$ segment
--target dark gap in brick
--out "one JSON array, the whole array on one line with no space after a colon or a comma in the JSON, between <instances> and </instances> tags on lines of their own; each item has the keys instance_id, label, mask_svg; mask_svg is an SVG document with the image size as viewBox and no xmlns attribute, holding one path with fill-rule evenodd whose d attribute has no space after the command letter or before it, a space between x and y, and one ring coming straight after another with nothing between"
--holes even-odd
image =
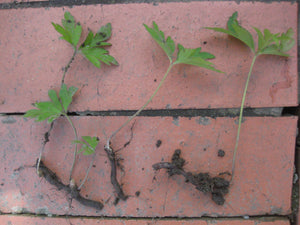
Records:
<instances>
[{"instance_id":1,"label":"dark gap in brick","mask_svg":"<svg viewBox=\"0 0 300 225\"><path fill-rule=\"evenodd\" d=\"M239 117L239 108L223 108L221 109L168 109L146 110L142 111L139 116L150 117L175 117L173 118L182 117L199 117L197 116L214 118L221 117ZM273 107L268 108L244 108L244 116L247 117L265 117L263 116L275 117L295 115L294 111L295 111L297 107L282 108L280 107ZM111 110L107 111L87 111L69 112L68 115L73 116L130 116L134 114L136 110ZM26 113L22 112L0 113L3 116L22 116Z\"/></svg>"},{"instance_id":2,"label":"dark gap in brick","mask_svg":"<svg viewBox=\"0 0 300 225\"><path fill-rule=\"evenodd\" d=\"M226 108L224 109L169 109L149 110L145 110L140 113L139 116L152 117L198 117L197 116L214 118L219 117L237 117L239 114L239 108ZM74 116L130 116L134 114L137 110L115 110L113 111L92 111L74 112L70 112L69 115ZM278 117L282 115L282 108L245 108L244 111L244 116L249 117L263 117L265 116Z\"/></svg>"},{"instance_id":3,"label":"dark gap in brick","mask_svg":"<svg viewBox=\"0 0 300 225\"><path fill-rule=\"evenodd\" d=\"M197 217L181 217L179 218L175 216L173 217L170 216L166 217L139 217L117 216L90 216L66 214L65 215L51 214L51 218L72 219L97 219L101 220L106 219L112 220L129 221L136 220L140 221L144 220L148 221L153 222L153 220L158 221L195 221L193 220L201 221L214 220L212 221L227 220L229 219L233 221L244 219L246 217L240 216L228 216L230 217L222 216L217 216L219 217L211 216L206 216L208 215ZM247 216L247 220L250 221L256 220L260 222L266 222L271 221L271 222L275 221L279 221L288 219L288 216L284 215L252 215L254 216L249 216L249 219ZM37 214L30 212L27 213L3 213L0 215L17 216L15 215L20 216L30 217L34 216L35 218L39 218L39 217L43 218L50 215L44 214Z\"/></svg>"},{"instance_id":4,"label":"dark gap in brick","mask_svg":"<svg viewBox=\"0 0 300 225\"><path fill-rule=\"evenodd\" d=\"M282 116L291 116L289 115L297 116L299 112L299 107L284 107L282 111Z\"/></svg>"},{"instance_id":5,"label":"dark gap in brick","mask_svg":"<svg viewBox=\"0 0 300 225\"><path fill-rule=\"evenodd\" d=\"M299 132L298 132L295 145L295 162L294 160L295 170L293 176L292 196L291 197L291 206L292 212L290 216L289 215L290 223L291 225L295 225L299 224L298 218L299 202L299 184L300 164L300 137ZM300 127L299 116L300 118L300 105L297 107L290 107L283 109L283 113L291 115L298 116L298 131Z\"/></svg>"}]
</instances>

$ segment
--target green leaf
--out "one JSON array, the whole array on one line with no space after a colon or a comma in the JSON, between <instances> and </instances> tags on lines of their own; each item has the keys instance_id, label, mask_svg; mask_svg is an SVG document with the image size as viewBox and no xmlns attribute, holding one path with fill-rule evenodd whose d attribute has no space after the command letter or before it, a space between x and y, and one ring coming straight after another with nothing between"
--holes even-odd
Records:
<instances>
[{"instance_id":1,"label":"green leaf","mask_svg":"<svg viewBox=\"0 0 300 225\"><path fill-rule=\"evenodd\" d=\"M227 29L220 28L206 27L206 29L214 30L215 31L225 33L234 37L238 39L248 46L254 53L255 51L255 46L253 38L250 32L241 26L239 24L237 20L238 13L236 11L229 19L227 23Z\"/></svg>"},{"instance_id":2,"label":"green leaf","mask_svg":"<svg viewBox=\"0 0 300 225\"><path fill-rule=\"evenodd\" d=\"M289 56L286 52L290 50L293 47L294 43L293 34L294 34L292 29L288 29L286 33L282 33L281 35L278 33L273 34L267 29L264 30L263 34L259 29L254 27L258 35L258 47L257 54L262 55L262 54L277 55L287 57Z\"/></svg>"},{"instance_id":3,"label":"green leaf","mask_svg":"<svg viewBox=\"0 0 300 225\"><path fill-rule=\"evenodd\" d=\"M101 64L100 62L102 62L108 65L118 65L118 63L114 57L110 55L109 55L108 51L101 47L106 46L110 46L111 44L104 41L110 38L111 34L111 24L109 23L102 27L101 27L99 31L94 35L92 31L89 32L83 44L80 46L79 51L82 54L95 66L99 68L100 68Z\"/></svg>"},{"instance_id":4,"label":"green leaf","mask_svg":"<svg viewBox=\"0 0 300 225\"><path fill-rule=\"evenodd\" d=\"M160 30L159 29L157 24L153 21L153 28L148 27L145 23L144 26L149 33L152 37L159 45L164 51L167 55L170 61L171 63L172 61L172 56L175 50L175 44L171 37L169 35L166 40L165 37L164 33Z\"/></svg>"},{"instance_id":5,"label":"green leaf","mask_svg":"<svg viewBox=\"0 0 300 225\"><path fill-rule=\"evenodd\" d=\"M280 51L285 52L289 51L294 45L295 44L295 40L293 38L294 32L292 28L288 29L286 33L282 33L281 37L279 38L280 40Z\"/></svg>"},{"instance_id":6,"label":"green leaf","mask_svg":"<svg viewBox=\"0 0 300 225\"><path fill-rule=\"evenodd\" d=\"M92 31L89 31L89 32L84 42L81 46L82 47L90 45L93 39L94 35Z\"/></svg>"},{"instance_id":7,"label":"green leaf","mask_svg":"<svg viewBox=\"0 0 300 225\"><path fill-rule=\"evenodd\" d=\"M102 42L103 41L104 41L108 40L111 36L111 32L112 28L111 23L109 23L104 26L102 26L96 34L95 36L99 39L98 40Z\"/></svg>"},{"instance_id":8,"label":"green leaf","mask_svg":"<svg viewBox=\"0 0 300 225\"><path fill-rule=\"evenodd\" d=\"M108 51L102 48L85 46L86 47L81 48L80 51L85 57L97 67L100 68L100 61L108 65L114 64L112 65L118 65L118 63L114 57L110 55L109 55Z\"/></svg>"},{"instance_id":9,"label":"green leaf","mask_svg":"<svg viewBox=\"0 0 300 225\"><path fill-rule=\"evenodd\" d=\"M83 141L76 140L72 142L75 143L82 144L81 149L77 152L79 153L83 152L83 155L91 155L95 153L95 150L99 142L99 141L98 137L82 136Z\"/></svg>"},{"instance_id":10,"label":"green leaf","mask_svg":"<svg viewBox=\"0 0 300 225\"><path fill-rule=\"evenodd\" d=\"M264 36L260 30L258 28L254 27L253 27L257 33L258 35L258 48L260 51L263 47L265 42L264 37Z\"/></svg>"},{"instance_id":11,"label":"green leaf","mask_svg":"<svg viewBox=\"0 0 300 225\"><path fill-rule=\"evenodd\" d=\"M176 62L175 60L174 64L187 64L201 67L212 70L218 72L222 72L222 71L215 69L213 63L205 60L210 59L216 58L212 54L205 52L201 52L201 48L197 48L193 49L184 48L182 45L178 44L178 52Z\"/></svg>"},{"instance_id":12,"label":"green leaf","mask_svg":"<svg viewBox=\"0 0 300 225\"><path fill-rule=\"evenodd\" d=\"M58 31L62 36L60 38L65 40L71 44L75 49L77 45L81 36L82 30L80 23L76 23L76 22L74 18L71 14L70 12L65 12L64 17L64 19L62 19L62 26L58 24L52 23L52 24L57 32Z\"/></svg>"},{"instance_id":13,"label":"green leaf","mask_svg":"<svg viewBox=\"0 0 300 225\"><path fill-rule=\"evenodd\" d=\"M55 91L53 90L49 90L48 93L49 98L51 99L54 107L60 112L62 112L62 107L57 95Z\"/></svg>"},{"instance_id":14,"label":"green leaf","mask_svg":"<svg viewBox=\"0 0 300 225\"><path fill-rule=\"evenodd\" d=\"M48 94L50 98L52 101L41 102L35 103L35 105L34 106L38 109L34 109L27 111L24 117L35 118L35 121L38 122L46 120L49 123L53 122L55 119L62 115L62 107L55 91L53 90L49 90Z\"/></svg>"},{"instance_id":15,"label":"green leaf","mask_svg":"<svg viewBox=\"0 0 300 225\"><path fill-rule=\"evenodd\" d=\"M71 102L72 102L72 98L74 94L75 94L78 89L79 88L77 88L73 86L72 86L68 89L66 85L64 84L63 84L60 90L59 95L62 104L65 112L69 111L68 110L68 108Z\"/></svg>"},{"instance_id":16,"label":"green leaf","mask_svg":"<svg viewBox=\"0 0 300 225\"><path fill-rule=\"evenodd\" d=\"M262 50L259 54L261 55L265 54L272 55L276 55L280 56L289 57L289 54L287 54L279 50L281 49L277 48L279 47L275 45L271 45L269 46L268 46Z\"/></svg>"},{"instance_id":17,"label":"green leaf","mask_svg":"<svg viewBox=\"0 0 300 225\"><path fill-rule=\"evenodd\" d=\"M39 102L34 104L34 106L38 109L34 109L27 111L24 117L35 118L35 121L38 122L46 120L50 123L54 121L54 120L62 115L67 112L68 107L72 101L72 98L75 93L78 89L77 88L72 86L68 90L67 85L63 84L60 90L58 99L57 93L53 90L48 90L48 95L51 101Z\"/></svg>"}]
</instances>

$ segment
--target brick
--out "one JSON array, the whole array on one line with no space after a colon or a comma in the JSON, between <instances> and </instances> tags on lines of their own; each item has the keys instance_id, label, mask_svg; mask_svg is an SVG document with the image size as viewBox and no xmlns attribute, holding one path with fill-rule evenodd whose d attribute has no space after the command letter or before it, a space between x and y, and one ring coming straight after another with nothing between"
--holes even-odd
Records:
<instances>
[{"instance_id":1,"label":"brick","mask_svg":"<svg viewBox=\"0 0 300 225\"><path fill-rule=\"evenodd\" d=\"M92 169L89 178L82 191L83 195L95 200L107 201L103 210L99 212L93 209L85 207L73 200L71 209L65 193L59 191L44 180L38 177L33 166L39 154L44 133L49 126L44 123L35 123L31 120L26 120L20 117L6 117L2 116L0 130L0 183L0 211L4 213L15 213L26 212L53 215L65 215L147 217L195 217L206 216L277 215L286 215L290 213L292 181L294 160L294 149L297 121L297 117L284 117L280 118L266 117L247 117L242 127L234 180L224 206L218 206L207 196L196 190L181 177L175 176L168 178L166 171L153 172L152 164L162 161L170 161L173 151L178 148L182 149L182 155L187 161L185 169L195 172L208 172L214 176L221 172L230 171L237 126L235 118L203 118L139 117L133 128L133 139L126 148L118 152L118 157L123 158L124 173L119 177L124 189L130 196L126 202L121 201L117 206L113 205L113 191L109 180L110 168L109 164L102 148L106 142L105 134L109 135L127 118L123 117L71 117L80 135L99 136L100 142L95 158L95 165ZM74 139L71 128L64 118L59 118L55 124L44 154L44 162L51 169L56 172L63 182L67 183L74 147L69 143ZM92 157L79 156L74 171L74 178L78 184L83 177ZM114 149L119 149L131 138L130 125L121 131L112 141ZM226 152L223 158L217 157L219 148ZM157 139L162 141L161 146L156 148ZM135 196L136 191L140 191L140 196Z\"/></svg>"},{"instance_id":2,"label":"brick","mask_svg":"<svg viewBox=\"0 0 300 225\"><path fill-rule=\"evenodd\" d=\"M11 0L0 0L0 4L3 3L20 3L35 2L40 0L19 0L17 1ZM42 1L47 1L45 0L41 0Z\"/></svg>"},{"instance_id":3,"label":"brick","mask_svg":"<svg viewBox=\"0 0 300 225\"><path fill-rule=\"evenodd\" d=\"M100 69L95 68L81 56L77 56L66 77L66 84L78 86L79 90L74 103L71 107L71 111L98 110L120 110L139 109L154 91L168 66L167 58L143 27L143 23L150 25L154 19L163 31L185 46L192 48L202 46L204 51L212 52L217 58L212 61L227 74L215 73L202 68L181 65L175 67L148 109L183 108L224 108L239 107L244 85L251 61L251 51L234 39L226 35L203 29L204 26L214 26L225 27L228 17L237 10L242 24L256 35L252 25L261 29L269 28L274 32L284 32L290 27L297 31L297 4L286 2L263 3L257 2L191 2L185 3L155 3L96 5L53 8L40 8L1 10L0 17L1 24L0 45L0 52L6 53L0 55L0 112L23 112L31 108L31 104L37 101L44 101L48 99L47 92L49 88L59 88L62 75L62 70L72 55L72 49L66 42L58 39L59 35L53 28L50 22L60 23L65 10L69 10L83 25L86 35L88 26L95 31L108 22L112 22L113 30L110 52L121 64L117 67L104 67ZM297 106L297 46L290 51L291 57L286 61L283 57L262 56L255 65L249 87L246 105L253 107Z\"/></svg>"},{"instance_id":4,"label":"brick","mask_svg":"<svg viewBox=\"0 0 300 225\"><path fill-rule=\"evenodd\" d=\"M230 225L264 225L289 225L289 221L286 219L278 219L271 221L266 222L262 222L258 219L254 220L230 219L226 220L222 219L216 220L211 219L193 220L175 220L167 219L169 220L149 219L148 220L142 219L137 220L131 219L132 220L122 219L95 219L73 218L59 218L37 217L11 216L0 216L2 224L25 225L33 224L50 225L54 224L69 225L70 223L74 225L88 224L92 225L96 224L107 225L150 225L154 224L167 225Z\"/></svg>"}]
</instances>

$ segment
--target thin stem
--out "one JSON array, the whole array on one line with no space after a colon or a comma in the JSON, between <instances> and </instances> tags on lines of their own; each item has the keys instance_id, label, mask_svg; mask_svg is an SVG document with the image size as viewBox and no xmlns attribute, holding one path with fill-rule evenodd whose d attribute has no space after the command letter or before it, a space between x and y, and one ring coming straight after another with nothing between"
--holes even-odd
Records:
<instances>
[{"instance_id":1,"label":"thin stem","mask_svg":"<svg viewBox=\"0 0 300 225\"><path fill-rule=\"evenodd\" d=\"M110 148L110 140L124 127L130 122L137 116L138 116L143 109L150 103L155 96L162 85L167 77L174 64L172 63L171 62L164 76L160 82L158 86L154 92L144 105L124 123L111 135L107 141L106 147L109 148Z\"/></svg>"},{"instance_id":2,"label":"thin stem","mask_svg":"<svg viewBox=\"0 0 300 225\"><path fill-rule=\"evenodd\" d=\"M64 68L64 71L61 82L61 86L64 84L65 76L67 72L70 67L70 66L74 59L76 54L77 54L77 50L78 49L74 48L74 52L71 58L68 63Z\"/></svg>"},{"instance_id":3,"label":"thin stem","mask_svg":"<svg viewBox=\"0 0 300 225\"><path fill-rule=\"evenodd\" d=\"M89 173L91 169L95 159L94 155L93 158L90 164L85 176L82 182L78 188L77 190L81 190L81 189L86 181Z\"/></svg>"},{"instance_id":4,"label":"thin stem","mask_svg":"<svg viewBox=\"0 0 300 225\"><path fill-rule=\"evenodd\" d=\"M232 167L231 182L234 176L235 164L237 150L239 141L241 126L243 115L244 106L247 90L248 86L252 71L254 64L258 55L259 54L255 54L255 55L253 58L250 68L246 82L243 95L241 104L240 109L238 125L238 129L237 133L236 140L233 157L232 163Z\"/></svg>"},{"instance_id":5,"label":"thin stem","mask_svg":"<svg viewBox=\"0 0 300 225\"><path fill-rule=\"evenodd\" d=\"M75 143L75 148L73 160L72 166L70 172L69 180L71 180L74 167L75 163L78 150L77 149L77 143ZM66 117L70 124L73 130L75 137L76 142L78 139L78 137L76 129L73 123L69 117L66 113L62 114Z\"/></svg>"}]
</instances>

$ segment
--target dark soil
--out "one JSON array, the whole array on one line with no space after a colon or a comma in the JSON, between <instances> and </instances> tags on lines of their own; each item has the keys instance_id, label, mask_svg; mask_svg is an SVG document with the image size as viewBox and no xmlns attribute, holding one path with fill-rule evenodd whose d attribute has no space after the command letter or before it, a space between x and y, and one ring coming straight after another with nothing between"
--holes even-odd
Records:
<instances>
[{"instance_id":1,"label":"dark soil","mask_svg":"<svg viewBox=\"0 0 300 225\"><path fill-rule=\"evenodd\" d=\"M219 205L223 205L225 202L224 195L228 193L229 186L230 182L220 177L212 177L207 173L202 173L194 174L190 172L186 172L183 168L185 161L181 156L181 149L176 149L172 157L172 162L163 162L157 163L152 166L154 170L167 169L169 176L177 175L181 175L185 177L186 182L189 182L194 185L196 189L204 193L211 193L211 197L214 202Z\"/></svg>"},{"instance_id":2,"label":"dark soil","mask_svg":"<svg viewBox=\"0 0 300 225\"><path fill-rule=\"evenodd\" d=\"M103 208L103 204L100 202L84 198L81 195L75 184L66 185L62 183L55 173L45 166L43 162L41 160L38 172L40 176L46 178L44 179L50 183L50 184L55 186L59 190L63 190L67 192L71 197L71 199L75 199L76 200L83 205L94 208L97 210L101 210Z\"/></svg>"}]
</instances>

